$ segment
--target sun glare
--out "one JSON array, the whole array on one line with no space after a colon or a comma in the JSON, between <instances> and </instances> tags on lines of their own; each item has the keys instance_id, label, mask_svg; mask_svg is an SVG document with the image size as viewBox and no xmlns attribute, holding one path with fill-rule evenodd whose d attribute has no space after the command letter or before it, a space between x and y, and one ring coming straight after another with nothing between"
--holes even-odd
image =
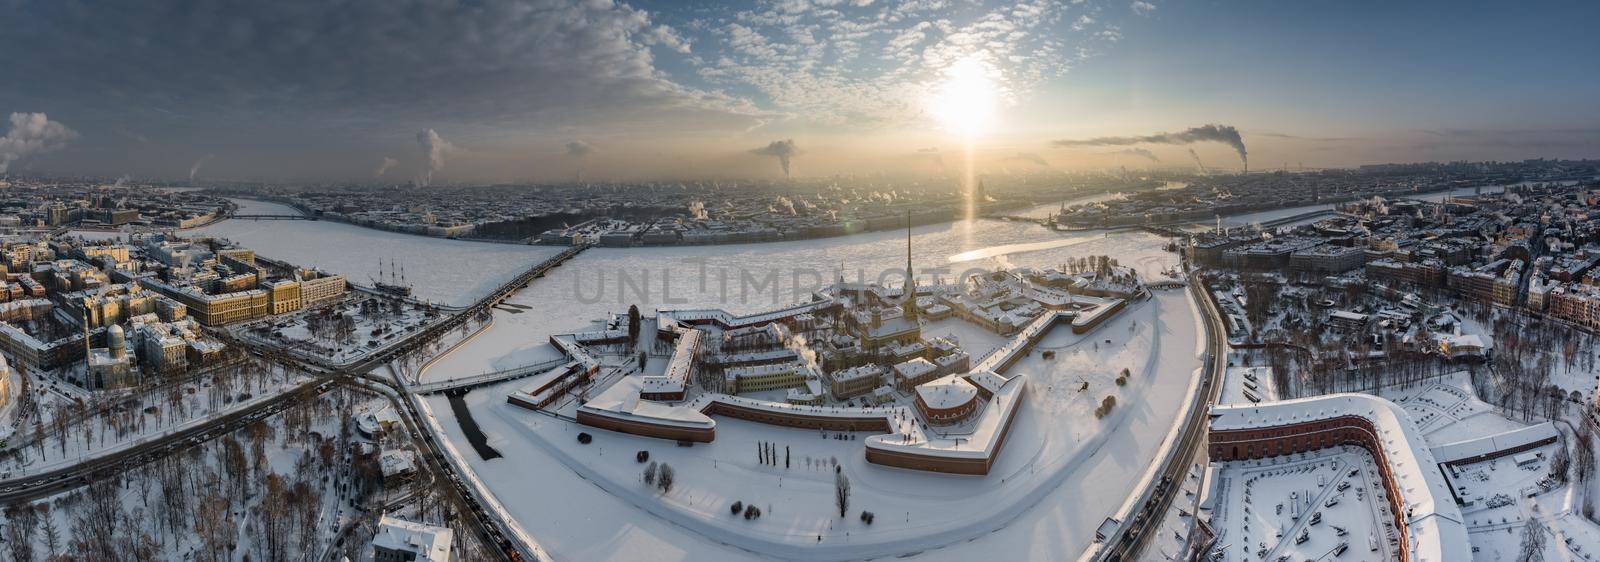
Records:
<instances>
[{"instance_id":1,"label":"sun glare","mask_svg":"<svg viewBox=\"0 0 1600 562\"><path fill-rule=\"evenodd\" d=\"M992 76L994 72L992 67L980 59L966 58L946 69L944 81L938 86L932 97L931 112L944 128L970 139L990 131L994 128L999 94L997 85Z\"/></svg>"}]
</instances>

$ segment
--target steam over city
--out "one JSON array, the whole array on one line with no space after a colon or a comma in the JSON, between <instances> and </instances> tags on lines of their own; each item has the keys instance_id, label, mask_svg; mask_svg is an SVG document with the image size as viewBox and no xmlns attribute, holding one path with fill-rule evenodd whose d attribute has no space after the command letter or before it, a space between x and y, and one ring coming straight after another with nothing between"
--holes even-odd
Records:
<instances>
[{"instance_id":1,"label":"steam over city","mask_svg":"<svg viewBox=\"0 0 1600 562\"><path fill-rule=\"evenodd\" d=\"M186 1L5 1L0 132L0 560L83 561L1082 561L1593 560L1600 556L1596 435L1600 407L1600 107L1600 5L1579 1L1358 3L1167 0L508 0Z\"/></svg>"}]
</instances>

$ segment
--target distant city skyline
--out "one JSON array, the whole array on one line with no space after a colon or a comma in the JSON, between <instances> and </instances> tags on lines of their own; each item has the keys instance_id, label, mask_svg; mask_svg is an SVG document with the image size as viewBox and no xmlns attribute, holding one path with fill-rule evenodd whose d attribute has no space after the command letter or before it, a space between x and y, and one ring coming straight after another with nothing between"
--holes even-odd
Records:
<instances>
[{"instance_id":1,"label":"distant city skyline","mask_svg":"<svg viewBox=\"0 0 1600 562\"><path fill-rule=\"evenodd\" d=\"M0 38L11 71L0 95L0 168L11 174L49 173L160 178L234 178L455 183L715 177L781 178L788 160L794 178L844 174L950 174L970 159L979 173L1161 166L1238 170L1246 151L1254 169L1352 166L1366 163L1600 157L1600 77L1590 72L1600 41L1588 28L1600 9L1586 2L1527 2L1461 9L1448 2L1381 4L1091 0L1057 2L790 0L736 6L644 0L629 3L489 0L471 5L415 0L328 5L312 2L205 4L160 0L134 5L22 1L13 4L14 27ZM1183 134L1210 125L1237 132L1240 147L1223 138Z\"/></svg>"}]
</instances>

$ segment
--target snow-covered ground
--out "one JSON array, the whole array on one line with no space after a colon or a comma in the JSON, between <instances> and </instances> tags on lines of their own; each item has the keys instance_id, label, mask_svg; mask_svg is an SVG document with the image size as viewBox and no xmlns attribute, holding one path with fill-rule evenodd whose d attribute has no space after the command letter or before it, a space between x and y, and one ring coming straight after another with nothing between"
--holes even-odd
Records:
<instances>
[{"instance_id":1,"label":"snow-covered ground","mask_svg":"<svg viewBox=\"0 0 1600 562\"><path fill-rule=\"evenodd\" d=\"M1407 387L1393 386L1381 389L1379 394L1404 408L1422 433L1429 446L1435 447L1445 444L1490 435L1523 427L1526 425L1505 418L1491 406L1475 397L1467 373L1463 371L1443 376L1427 384Z\"/></svg>"},{"instance_id":2,"label":"snow-covered ground","mask_svg":"<svg viewBox=\"0 0 1600 562\"><path fill-rule=\"evenodd\" d=\"M42 425L27 428L27 442L20 442L15 437L10 445L20 453L20 458L7 456L0 460L0 469L9 479L51 470L76 463L86 458L113 453L248 407L273 398L288 389L312 379L300 372L244 366L220 368L164 390L128 397L129 407L103 412L68 426L64 434L57 432L51 420L54 416L75 417L78 410L66 399L47 399L40 402L39 414L44 417ZM43 441L32 439L38 429L46 431Z\"/></svg>"},{"instance_id":3,"label":"snow-covered ground","mask_svg":"<svg viewBox=\"0 0 1600 562\"><path fill-rule=\"evenodd\" d=\"M316 560L343 524L370 516L356 505L360 476L355 473L340 431L352 402L371 398L340 388L220 438L131 469L100 484L75 489L34 502L12 505L33 509L36 520L46 520L57 536L49 539L45 523L14 536L28 537L39 560L51 553L72 560L91 558L78 547L80 542L100 541L134 550L123 553L127 559L160 560L194 560L205 547L201 528L216 528L219 548L235 558L267 559L265 520L274 517L283 549L279 558ZM96 493L108 494L114 517L90 519L89 513L102 513ZM8 526L16 522L9 509L0 514L0 524ZM84 520L112 522L109 527L85 527ZM270 514L265 506L270 501L281 502ZM8 543L6 553L18 552Z\"/></svg>"},{"instance_id":4,"label":"snow-covered ground","mask_svg":"<svg viewBox=\"0 0 1600 562\"><path fill-rule=\"evenodd\" d=\"M1270 401L1280 399L1273 376L1271 367L1261 366L1241 366L1228 368L1225 373L1222 390L1218 399L1219 404L1232 405L1252 403L1246 395L1247 391L1261 401Z\"/></svg>"},{"instance_id":5,"label":"snow-covered ground","mask_svg":"<svg viewBox=\"0 0 1600 562\"><path fill-rule=\"evenodd\" d=\"M519 382L474 390L464 399L501 458L485 462L471 453L444 397L426 397L450 439L523 527L559 559L624 560L646 556L666 560L736 560L752 556L844 558L908 554L935 560L991 555L999 547L1010 558L1073 559L1088 546L1094 528L1134 491L1137 475L1147 469L1176 418L1199 361L1198 319L1185 291L1162 291L1085 337L1057 329L1038 345L1058 352L1050 362L1037 350L1010 370L1030 376L1029 395L997 464L988 477L951 476L894 469L865 463L860 441L829 439L822 433L720 418L717 442L682 449L664 441L600 431L508 406L503 399ZM904 234L891 231L825 241L703 248L593 249L510 299L533 309L527 314L496 313L496 325L436 362L421 378L439 380L528 364L558 355L546 343L548 335L580 329L638 299L641 309L715 307L750 313L793 301L763 293L744 297L737 289L741 270L758 278L777 270L783 289L792 290L791 272L814 267L827 277L801 278L817 285L834 276L842 259L849 279L864 271L904 269ZM1024 223L979 222L921 227L913 231L918 273L951 263L950 257L995 246L1014 247L958 266L1053 265L1070 256L1106 254L1153 276L1176 261L1157 237L1137 233L1063 236ZM633 455L640 449L678 469L677 486L665 498L643 487ZM833 509L831 468L836 457L853 484L851 518L841 520ZM752 462L757 440L789 445L793 464L787 470ZM753 522L727 515L734 500L755 502L765 513ZM1118 405L1105 420L1095 420L1092 409L1107 393L1118 396ZM644 298L616 276L645 271L634 278L649 280ZM1122 367L1134 373L1126 388L1113 383ZM863 508L878 515L871 527L855 518ZM575 443L578 430L597 435L590 446ZM702 259L708 274L704 291L698 283ZM1013 246L1020 240L1041 240L1047 245ZM722 275L731 280L726 294L718 289Z\"/></svg>"},{"instance_id":6,"label":"snow-covered ground","mask_svg":"<svg viewBox=\"0 0 1600 562\"><path fill-rule=\"evenodd\" d=\"M360 292L353 292L344 299L331 305L268 318L230 328L235 334L281 348L293 353L339 363L348 363L371 353L447 316L433 307L392 298L374 296ZM343 330L339 318L349 318L348 331Z\"/></svg>"},{"instance_id":7,"label":"snow-covered ground","mask_svg":"<svg viewBox=\"0 0 1600 562\"><path fill-rule=\"evenodd\" d=\"M1215 542L1227 561L1264 560L1322 560L1343 543L1349 548L1341 559L1360 560L1390 560L1398 545L1389 539L1398 538L1373 457L1358 447L1342 447L1266 459L1223 463L1215 484L1218 497L1214 512L1224 515L1212 521L1218 537Z\"/></svg>"}]
</instances>

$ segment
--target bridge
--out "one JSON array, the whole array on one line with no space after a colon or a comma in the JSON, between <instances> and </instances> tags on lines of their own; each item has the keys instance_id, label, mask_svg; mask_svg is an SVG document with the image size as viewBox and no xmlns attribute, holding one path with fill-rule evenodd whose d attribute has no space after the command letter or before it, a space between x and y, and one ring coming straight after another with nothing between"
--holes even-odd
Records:
<instances>
[{"instance_id":1,"label":"bridge","mask_svg":"<svg viewBox=\"0 0 1600 562\"><path fill-rule=\"evenodd\" d=\"M396 343L371 354L358 363L348 366L348 370L359 373L365 373L402 355L418 349L463 324L469 319L504 300L536 279L543 276L550 270L564 263L590 247L589 244L571 247L533 266L500 286L495 290L440 322L434 323Z\"/></svg>"},{"instance_id":2,"label":"bridge","mask_svg":"<svg viewBox=\"0 0 1600 562\"><path fill-rule=\"evenodd\" d=\"M227 217L231 219L244 220L294 220L319 221L319 217L304 215L261 214L237 214Z\"/></svg>"},{"instance_id":3,"label":"bridge","mask_svg":"<svg viewBox=\"0 0 1600 562\"><path fill-rule=\"evenodd\" d=\"M539 374L573 361L563 357L534 364L476 375L424 384L412 385L408 389L417 394L431 394L456 390L464 390Z\"/></svg>"}]
</instances>

